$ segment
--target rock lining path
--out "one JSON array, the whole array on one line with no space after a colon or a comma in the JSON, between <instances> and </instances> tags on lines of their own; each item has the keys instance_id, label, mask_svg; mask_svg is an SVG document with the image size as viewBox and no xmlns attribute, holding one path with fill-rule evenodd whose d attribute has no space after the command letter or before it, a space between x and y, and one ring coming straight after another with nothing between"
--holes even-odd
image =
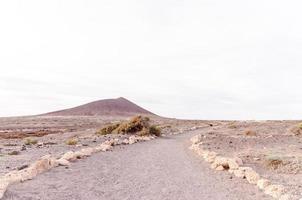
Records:
<instances>
[{"instance_id":1,"label":"rock lining path","mask_svg":"<svg viewBox=\"0 0 302 200\"><path fill-rule=\"evenodd\" d=\"M191 137L201 131L195 131L190 133L174 136L163 137L147 142L117 147L112 152L98 153L84 160L80 160L73 164L67 169L63 167L56 168L37 177L33 180L29 181L9 187L3 199L6 200L67 200L166 200L253 200L272 199L265 195L254 186L249 184L244 180L238 179L226 172L212 171L208 164L204 162L188 149L190 136Z\"/></svg>"}]
</instances>

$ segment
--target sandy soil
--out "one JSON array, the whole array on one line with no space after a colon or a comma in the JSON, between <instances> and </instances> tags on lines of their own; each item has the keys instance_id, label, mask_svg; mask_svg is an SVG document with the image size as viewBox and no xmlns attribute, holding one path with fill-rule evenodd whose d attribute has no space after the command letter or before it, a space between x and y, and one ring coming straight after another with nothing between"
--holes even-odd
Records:
<instances>
[{"instance_id":1,"label":"sandy soil","mask_svg":"<svg viewBox=\"0 0 302 200\"><path fill-rule=\"evenodd\" d=\"M302 135L297 135L292 130L301 122L297 121L201 121L169 119L154 117L151 122L161 127L164 137L150 142L124 147L118 147L112 152L98 154L87 159L77 162L68 169L62 168L57 168L30 181L10 187L6 199L57 199L91 199L95 198L102 199L170 199L199 199L267 199L255 187L247 185L246 181L231 177L228 173L212 171L209 166L187 152L187 143L190 137L195 134L203 134L203 146L225 156L239 156L243 161L245 166L251 166L263 177L267 178L277 184L282 184L292 193L301 196L302 192ZM0 176L10 171L27 165L47 154L59 156L70 150L77 150L86 146L93 146L113 137L125 137L120 135L96 136L95 132L106 124L122 120L126 117L112 117L80 116L74 117L37 116L33 117L0 118ZM29 134L31 138L37 139L38 143L33 145L24 145L24 133ZM66 145L66 141L75 137L79 142L75 145ZM272 159L277 160L280 164L273 168L267 164ZM10 155L13 151L18 151L18 155ZM173 135L183 133L180 137Z\"/></svg>"},{"instance_id":2,"label":"sandy soil","mask_svg":"<svg viewBox=\"0 0 302 200\"><path fill-rule=\"evenodd\" d=\"M140 200L144 199L148 200L169 199L189 200L198 199L226 199L239 200L270 199L261 192L254 186L250 185L243 180L236 180L228 174L223 172L216 172L212 170L192 154L188 149L189 144L188 140L194 133L167 137L144 143L127 146L113 150L113 152L101 153L93 156L85 160L77 162L67 169L63 167L57 168L38 177L30 181L10 187L4 198L5 200L12 199L21 199L26 200L43 199L48 200L79 199L103 199L118 200L123 199Z\"/></svg>"}]
</instances>

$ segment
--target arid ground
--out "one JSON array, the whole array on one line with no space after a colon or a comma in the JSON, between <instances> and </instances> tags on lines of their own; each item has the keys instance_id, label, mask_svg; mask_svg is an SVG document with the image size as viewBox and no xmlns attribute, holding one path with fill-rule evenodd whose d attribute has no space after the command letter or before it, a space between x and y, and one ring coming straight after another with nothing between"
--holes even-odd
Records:
<instances>
[{"instance_id":1,"label":"arid ground","mask_svg":"<svg viewBox=\"0 0 302 200\"><path fill-rule=\"evenodd\" d=\"M262 176L278 184L284 185L287 190L296 195L302 195L302 137L298 125L300 121L198 121L169 119L152 116L151 122L162 129L162 136L150 141L127 145L118 146L110 151L97 153L86 159L80 159L68 166L63 166L53 169L38 176L31 180L9 186L2 199L88 199L193 199L252 199L272 199L254 186L247 183L244 179L240 179L226 172L212 170L207 163L200 159L188 149L190 145L189 139L193 136L200 133L203 137L203 145L223 155L240 157L244 164L253 168ZM125 139L128 135L118 134L98 135L94 134L107 124L125 120L126 117L69 116L35 116L31 117L0 118L0 176L12 171L24 169L34 161L47 154L57 157L68 151L93 146L111 138Z\"/></svg>"}]
</instances>

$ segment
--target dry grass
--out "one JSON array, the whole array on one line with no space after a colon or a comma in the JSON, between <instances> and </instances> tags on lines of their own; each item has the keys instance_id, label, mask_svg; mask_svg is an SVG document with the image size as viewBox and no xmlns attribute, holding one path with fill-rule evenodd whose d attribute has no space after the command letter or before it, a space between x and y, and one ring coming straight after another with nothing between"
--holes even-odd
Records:
<instances>
[{"instance_id":1,"label":"dry grass","mask_svg":"<svg viewBox=\"0 0 302 200\"><path fill-rule=\"evenodd\" d=\"M74 145L78 144L78 139L76 138L71 138L66 141L64 142L68 145Z\"/></svg>"},{"instance_id":2,"label":"dry grass","mask_svg":"<svg viewBox=\"0 0 302 200\"><path fill-rule=\"evenodd\" d=\"M255 131L251 130L246 130L244 133L244 135L249 136L256 136L257 134Z\"/></svg>"},{"instance_id":3,"label":"dry grass","mask_svg":"<svg viewBox=\"0 0 302 200\"><path fill-rule=\"evenodd\" d=\"M38 140L31 138L27 138L24 140L24 144L27 145L34 145L38 143Z\"/></svg>"}]
</instances>

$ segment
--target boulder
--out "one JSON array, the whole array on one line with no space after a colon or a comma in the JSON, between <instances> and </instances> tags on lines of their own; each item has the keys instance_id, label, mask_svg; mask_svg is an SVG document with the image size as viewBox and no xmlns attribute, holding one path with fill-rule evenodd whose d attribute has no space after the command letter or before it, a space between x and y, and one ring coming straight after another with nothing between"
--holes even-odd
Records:
<instances>
[{"instance_id":1,"label":"boulder","mask_svg":"<svg viewBox=\"0 0 302 200\"><path fill-rule=\"evenodd\" d=\"M258 179L257 185L259 189L263 190L268 186L271 184L269 180L265 179L260 179L259 181Z\"/></svg>"}]
</instances>

